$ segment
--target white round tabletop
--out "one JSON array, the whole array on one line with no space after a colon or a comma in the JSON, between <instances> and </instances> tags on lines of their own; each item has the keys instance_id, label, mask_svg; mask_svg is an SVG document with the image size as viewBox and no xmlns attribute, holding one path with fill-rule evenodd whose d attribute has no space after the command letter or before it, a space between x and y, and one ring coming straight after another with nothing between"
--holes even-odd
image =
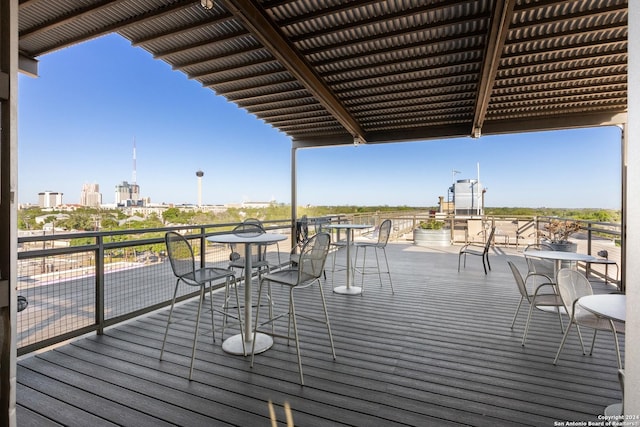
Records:
<instances>
[{"instance_id":1,"label":"white round tabletop","mask_svg":"<svg viewBox=\"0 0 640 427\"><path fill-rule=\"evenodd\" d=\"M544 259L550 259L562 261L574 261L591 262L595 262L599 259L591 255L572 252L556 251L525 251L523 255L527 256Z\"/></svg>"},{"instance_id":2,"label":"white round tabletop","mask_svg":"<svg viewBox=\"0 0 640 427\"><path fill-rule=\"evenodd\" d=\"M598 294L581 297L578 301L579 305L588 311L598 316L621 322L625 322L626 318L626 295L622 294Z\"/></svg>"},{"instance_id":3,"label":"white round tabletop","mask_svg":"<svg viewBox=\"0 0 640 427\"><path fill-rule=\"evenodd\" d=\"M280 241L287 239L287 235L275 233L263 233L259 234L253 233L227 233L225 234L218 234L207 237L206 239L211 242L220 243L235 243L239 244L244 243L268 243Z\"/></svg>"}]
</instances>

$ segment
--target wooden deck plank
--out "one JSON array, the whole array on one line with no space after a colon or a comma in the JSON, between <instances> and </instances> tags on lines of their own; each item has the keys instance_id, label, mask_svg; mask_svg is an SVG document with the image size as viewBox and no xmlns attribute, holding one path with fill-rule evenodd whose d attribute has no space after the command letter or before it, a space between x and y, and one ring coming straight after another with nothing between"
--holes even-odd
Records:
<instances>
[{"instance_id":1,"label":"wooden deck plank","mask_svg":"<svg viewBox=\"0 0 640 427\"><path fill-rule=\"evenodd\" d=\"M84 411L87 422L93 418L125 425L144 425L144 421L183 425L269 425L268 400L274 402L279 423L285 424L284 403L290 402L296 425L408 426L453 425L491 426L552 425L554 421L595 421L606 405L621 399L611 334L600 333L593 356L583 356L576 334L571 334L557 366L551 364L562 336L558 317L536 311L525 346L520 345L527 307L521 311L513 331L510 327L519 297L506 259L514 260L523 271L526 267L521 254L514 249L494 248L490 254L492 270L485 276L480 260L469 259L466 268L457 273L457 248L423 248L405 244L389 244L388 249L395 295L386 281L380 286L376 275L368 276L363 296L348 296L331 293L331 271L324 286L338 360L331 358L326 328L299 320L305 387L299 385L295 348L278 339L270 350L256 356L254 369L249 367L249 358L223 353L219 338L213 345L210 334L199 339L193 382L187 380L194 321L171 326L165 360L158 361L168 310L163 310L105 331L104 336L92 336L19 361L18 372L20 425L29 425L35 414L66 425L65 408ZM297 308L321 314L317 290L298 293ZM283 293L274 286L274 300L278 309L286 306ZM190 314L196 302L188 302L178 308L178 313ZM344 284L344 271L335 273L335 287ZM602 284L593 284L598 293L609 289ZM219 305L220 293L213 297Z\"/></svg>"}]
</instances>

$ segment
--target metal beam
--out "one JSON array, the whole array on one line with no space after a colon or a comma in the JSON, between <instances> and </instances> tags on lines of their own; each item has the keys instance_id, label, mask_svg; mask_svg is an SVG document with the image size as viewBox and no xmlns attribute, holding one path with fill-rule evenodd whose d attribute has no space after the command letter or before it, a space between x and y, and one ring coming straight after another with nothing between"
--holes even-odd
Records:
<instances>
[{"instance_id":1,"label":"metal beam","mask_svg":"<svg viewBox=\"0 0 640 427\"><path fill-rule=\"evenodd\" d=\"M263 46L270 51L272 55L278 59L288 71L294 75L300 82L337 120L353 137L365 139L365 132L332 91L312 68L294 46L290 44L282 32L268 16L262 7L254 0L220 0L226 9L233 13Z\"/></svg>"},{"instance_id":2,"label":"metal beam","mask_svg":"<svg viewBox=\"0 0 640 427\"><path fill-rule=\"evenodd\" d=\"M38 60L21 54L19 54L18 64L19 72L23 73L32 77L38 77Z\"/></svg>"},{"instance_id":3,"label":"metal beam","mask_svg":"<svg viewBox=\"0 0 640 427\"><path fill-rule=\"evenodd\" d=\"M481 134L491 94L498 69L500 58L502 54L509 27L513 17L513 11L516 0L496 0L493 8L484 57L484 61L482 65L480 81L476 98L477 99L474 113L473 126L471 131L472 137L479 137Z\"/></svg>"},{"instance_id":4,"label":"metal beam","mask_svg":"<svg viewBox=\"0 0 640 427\"><path fill-rule=\"evenodd\" d=\"M39 56L85 41L110 33L120 31L134 25L139 24L167 15L174 13L179 9L193 7L193 0L179 0L170 5L159 7L151 11L128 19L122 22L114 22L110 23L104 27L95 29L84 33L82 35L61 41L38 52L28 52L34 56ZM124 0L105 0L98 3L59 17L55 19L21 32L19 36L21 40L47 32L79 19L81 16L89 16L98 11L124 2Z\"/></svg>"}]
</instances>

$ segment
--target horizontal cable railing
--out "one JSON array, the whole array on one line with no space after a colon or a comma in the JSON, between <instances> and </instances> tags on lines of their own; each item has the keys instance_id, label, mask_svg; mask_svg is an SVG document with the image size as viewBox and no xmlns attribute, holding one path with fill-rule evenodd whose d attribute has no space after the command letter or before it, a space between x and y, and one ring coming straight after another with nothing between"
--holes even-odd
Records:
<instances>
[{"instance_id":1,"label":"horizontal cable railing","mask_svg":"<svg viewBox=\"0 0 640 427\"><path fill-rule=\"evenodd\" d=\"M171 303L175 281L166 253L164 236L167 231L178 231L188 237L202 266L228 267L230 250L226 245L207 242L206 237L231 230L236 223L228 223L147 229L54 234L25 236L18 239L18 270L17 291L29 301L28 308L18 314L17 335L18 356L88 333L100 333L107 327L167 306ZM309 219L310 224L328 222L349 222L372 225L372 230L363 230L361 237L373 231L385 219L391 219L393 224L391 239L397 241L412 241L412 232L420 222L435 217L447 224L451 233L451 242L460 244L484 237L475 233L477 227L496 225L495 244L522 247L537 240L539 231L553 218L543 217L508 217L488 216L469 218L437 215L427 211L340 215ZM578 243L578 252L594 254L606 249L609 258L620 265L620 224L579 221L582 229L571 238ZM295 245L296 234L289 219L264 222L267 232L273 231L289 235L289 239L268 252L270 264L287 263L290 249ZM604 265L591 265L589 273L604 277ZM179 295L180 301L192 297L196 294L186 289ZM314 229L312 224L309 231L313 233Z\"/></svg>"}]
</instances>

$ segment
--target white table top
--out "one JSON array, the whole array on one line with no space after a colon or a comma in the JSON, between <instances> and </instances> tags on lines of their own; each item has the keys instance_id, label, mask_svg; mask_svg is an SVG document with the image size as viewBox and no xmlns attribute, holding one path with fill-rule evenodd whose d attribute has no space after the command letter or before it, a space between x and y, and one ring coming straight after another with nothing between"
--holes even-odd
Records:
<instances>
[{"instance_id":1,"label":"white table top","mask_svg":"<svg viewBox=\"0 0 640 427\"><path fill-rule=\"evenodd\" d=\"M373 226L374 225L364 224L359 224L341 223L338 223L334 224L327 224L323 225L323 228L344 229L361 229L372 228Z\"/></svg>"},{"instance_id":2,"label":"white table top","mask_svg":"<svg viewBox=\"0 0 640 427\"><path fill-rule=\"evenodd\" d=\"M591 255L572 252L556 251L525 251L524 254L526 256L544 259L550 259L562 261L573 261L592 262L596 262L600 259Z\"/></svg>"},{"instance_id":3,"label":"white table top","mask_svg":"<svg viewBox=\"0 0 640 427\"><path fill-rule=\"evenodd\" d=\"M287 239L287 235L275 233L263 233L259 234L249 232L245 233L236 233L218 234L210 236L206 238L209 241L219 243L268 243L280 241Z\"/></svg>"},{"instance_id":4,"label":"white table top","mask_svg":"<svg viewBox=\"0 0 640 427\"><path fill-rule=\"evenodd\" d=\"M598 316L621 322L625 322L626 318L626 295L622 294L599 294L582 297L577 301L579 305L588 311Z\"/></svg>"}]
</instances>

